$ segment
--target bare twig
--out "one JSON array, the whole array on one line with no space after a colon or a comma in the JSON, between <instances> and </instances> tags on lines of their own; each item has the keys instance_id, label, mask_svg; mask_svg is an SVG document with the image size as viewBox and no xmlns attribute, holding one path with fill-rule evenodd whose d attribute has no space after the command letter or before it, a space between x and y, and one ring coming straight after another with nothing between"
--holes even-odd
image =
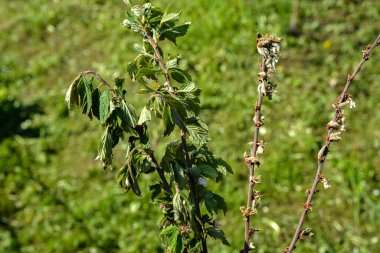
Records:
<instances>
[{"instance_id":1,"label":"bare twig","mask_svg":"<svg viewBox=\"0 0 380 253\"><path fill-rule=\"evenodd\" d=\"M270 74L275 71L275 66L278 60L279 55L280 45L282 39L272 35L267 35L263 36L258 33L257 42L257 48L259 53L262 57L260 68L258 75L258 98L254 108L255 114L253 120L255 127L251 149L251 154L249 155L244 154L245 161L249 168L249 184L247 196L247 207L241 207L241 211L245 221L245 236L244 247L241 252L246 253L254 248L254 246L250 244L249 239L258 230L250 226L250 217L256 213L257 203L261 196L254 188L255 184L259 182L259 177L255 175L255 166L259 166L260 164L258 157L258 151L259 147L263 150L264 142L259 140L259 132L260 128L263 124L261 110L263 99L266 96L271 97L274 91L274 86L268 84Z\"/></svg>"},{"instance_id":2,"label":"bare twig","mask_svg":"<svg viewBox=\"0 0 380 253\"><path fill-rule=\"evenodd\" d=\"M303 224L304 224L307 214L312 208L312 201L318 185L321 180L324 184L326 181L325 177L322 174L324 163L329 151L329 147L332 142L335 142L340 140L339 136L340 132L336 132L337 129L343 125L342 119L343 117L342 107L346 104L353 102L348 92L352 82L356 76L359 72L362 66L369 58L369 56L373 49L380 44L380 33L376 39L373 43L367 46L366 50L362 51L362 58L356 67L351 75L348 75L346 84L341 94L338 99L338 102L332 105L335 109L335 114L333 119L327 125L328 129L328 133L325 144L319 152L318 157L318 165L317 170L311 189L308 190L308 196L306 201L303 205L304 209L302 213L298 224L292 240L289 246L282 251L285 253L289 253L293 251L295 247L297 242L301 236Z\"/></svg>"},{"instance_id":3,"label":"bare twig","mask_svg":"<svg viewBox=\"0 0 380 253\"><path fill-rule=\"evenodd\" d=\"M250 249L249 240L251 236L253 231L250 227L250 216L256 212L256 208L257 200L254 196L254 187L257 182L255 179L255 166L258 162L257 155L257 150L258 144L257 146L259 135L259 129L263 124L261 121L261 110L262 102L264 97L264 93L260 89L259 91L258 100L257 100L255 108L254 107L255 113L254 120L255 124L255 128L254 132L250 159L246 159L246 163L248 164L249 168L249 187L247 197L247 204L246 208L243 213L245 220L245 232L244 253L248 252ZM263 56L260 69L260 72L266 72L265 60ZM263 77L259 77L259 83L264 83Z\"/></svg>"}]
</instances>

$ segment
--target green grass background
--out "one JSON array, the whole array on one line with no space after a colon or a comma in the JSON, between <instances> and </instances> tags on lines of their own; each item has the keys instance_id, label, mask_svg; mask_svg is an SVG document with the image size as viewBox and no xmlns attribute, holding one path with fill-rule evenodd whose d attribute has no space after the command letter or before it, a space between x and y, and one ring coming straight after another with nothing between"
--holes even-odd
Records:
<instances>
[{"instance_id":1,"label":"green grass background","mask_svg":"<svg viewBox=\"0 0 380 253\"><path fill-rule=\"evenodd\" d=\"M97 123L89 121L78 112L68 113L64 103L64 95L71 81L79 71L96 68L108 81L118 76L127 77L126 65L134 56L133 45L141 39L121 26L127 7L121 0L0 0L0 252L165 252L160 243L158 224L159 210L149 202L148 184L155 178L144 177L145 193L141 199L125 193L115 184L115 172L104 172L96 161L97 141L101 131ZM259 59L255 43L257 33L272 33L284 38L281 58L276 76L278 91L272 101L264 100L265 133L262 137L267 143L258 172L263 180L258 188L263 194L258 213L252 221L261 232L254 237L257 252L281 252L290 240L316 169L316 155L326 135L326 124L332 116L332 107L348 76L361 57L361 50L378 35L380 20L380 3L375 0L299 1L282 0L276 1L156 0L154 4L175 11L182 10L181 22L192 21L188 36L179 39L177 48L164 44L165 51L171 55L182 53L182 63L202 90L202 118L209 124L212 150L230 163L235 171L214 187L226 200L230 211L219 219L232 246L229 248L209 239L210 252L237 252L243 246L244 226L239 207L245 204L247 187L247 169L242 158L252 137L253 104L256 98L256 77ZM380 76L379 71L380 49L376 49L349 90L358 106L352 110L346 110L347 128L341 143L334 144L323 172L333 186L327 190L320 188L305 227L311 227L314 235L297 245L297 252L351 252L355 253L380 252L380 138L379 121ZM127 81L128 97L140 109L145 98L135 93L139 85ZM158 145L163 142L159 125L152 124L154 144ZM120 145L115 160L116 167L121 164L125 147ZM296 36L290 29L291 20L295 20Z\"/></svg>"}]
</instances>

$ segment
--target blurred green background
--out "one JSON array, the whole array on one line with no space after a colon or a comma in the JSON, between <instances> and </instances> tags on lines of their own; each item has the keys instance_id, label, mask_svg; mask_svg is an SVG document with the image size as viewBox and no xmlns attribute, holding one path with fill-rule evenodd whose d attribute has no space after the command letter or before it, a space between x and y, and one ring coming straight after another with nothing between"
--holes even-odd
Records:
<instances>
[{"instance_id":1,"label":"blurred green background","mask_svg":"<svg viewBox=\"0 0 380 253\"><path fill-rule=\"evenodd\" d=\"M64 95L71 81L79 71L96 68L108 81L118 76L127 77L126 65L134 56L133 45L141 39L121 26L127 7L121 0L0 0L0 7L0 237L0 252L165 252L160 245L158 223L159 210L149 202L148 186L150 178L145 178L145 195L140 199L130 193L126 194L115 184L115 172L105 172L95 160L100 129L96 122L91 122L78 112L68 113L64 103ZM377 36L380 26L380 3L376 0L267 1L157 0L154 4L175 11L182 10L182 21L192 21L188 36L179 39L177 49L166 43L163 48L173 55L179 52L184 56L182 63L202 89L202 118L209 124L212 150L232 164L235 172L218 185L217 192L224 196L229 206L228 215L218 217L232 245L229 249L216 241L209 240L210 252L237 252L243 245L244 226L239 207L245 204L247 187L247 169L242 158L252 136L253 105L256 98L256 77L259 59L255 43L257 33L273 33L284 38L281 59L276 76L279 91L272 101L264 100L265 125L262 138L268 143L258 173L263 179L258 188L263 194L258 213L253 220L260 233L254 237L257 252L280 252L289 242L301 212L306 190L314 177L317 153L326 133L325 125L332 116L332 105L344 85L347 76L361 57L361 50ZM328 190L320 189L306 224L315 234L298 245L297 252L380 252L380 139L379 121L380 76L379 71L380 49L376 49L350 91L357 105L353 110L346 110L347 129L342 142L334 145L326 163L324 174L333 186ZM138 112L145 97L135 94L138 84L127 81L129 99L135 101ZM121 144L115 162L116 166L121 164L125 147ZM161 140L158 129L153 138L157 146Z\"/></svg>"}]
</instances>

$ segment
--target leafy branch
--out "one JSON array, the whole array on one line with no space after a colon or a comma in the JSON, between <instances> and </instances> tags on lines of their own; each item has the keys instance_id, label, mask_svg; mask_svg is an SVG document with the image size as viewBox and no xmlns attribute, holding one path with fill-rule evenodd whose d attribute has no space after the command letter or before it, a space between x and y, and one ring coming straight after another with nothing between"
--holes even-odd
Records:
<instances>
[{"instance_id":1,"label":"leafy branch","mask_svg":"<svg viewBox=\"0 0 380 253\"><path fill-rule=\"evenodd\" d=\"M149 185L151 193L151 201L159 206L164 213L160 223L161 231L160 235L168 250L175 253L188 252L208 252L206 239L210 237L221 240L223 244L229 245L224 233L216 224L215 215L221 211L225 214L227 209L224 199L207 188L208 180L218 181L228 173L232 173L232 169L226 162L209 151L207 144L209 140L207 125L200 120L200 90L192 80L190 75L180 67L181 56L165 59L163 50L158 41L168 40L176 44L177 38L185 35L191 23L176 25L181 13L167 13L149 3L142 5L131 6L123 25L142 37L142 45L135 45L138 55L128 65L128 73L132 80L141 84L138 94L149 94L147 102L138 115L125 96L124 79L116 78L114 87L110 84L95 71L91 70L79 73L68 89L65 100L69 109L78 108L91 119L96 117L99 121L104 133L100 138L97 158L103 163L103 168L113 167L113 150L120 141L126 141L128 145L125 164L117 171L117 183L128 191L131 189L136 195L141 196L140 179L143 174L157 173L160 182ZM164 155L160 158L156 157L150 143L149 133L151 117L155 117L162 121L164 137L172 135L178 130L180 137L166 146ZM153 88L152 83L159 84L158 88Z\"/></svg>"},{"instance_id":2,"label":"leafy branch","mask_svg":"<svg viewBox=\"0 0 380 253\"><path fill-rule=\"evenodd\" d=\"M312 209L312 201L317 189L318 184L322 182L325 188L329 188L330 186L326 177L322 173L325 160L329 152L330 145L334 142L339 142L341 139L340 135L345 129L345 119L343 109L343 107L348 105L351 108L355 107L355 103L352 98L348 93L348 91L353 81L356 77L364 63L369 60L369 57L374 48L380 44L380 33L374 42L368 45L365 50L362 51L362 58L354 70L352 74L348 75L346 84L337 102L332 105L335 110L335 113L333 118L327 125L328 132L325 144L320 150L318 154L318 164L316 174L313 182L311 188L307 190L308 194L307 200L303 205L303 210L292 240L289 246L282 251L285 253L293 252L299 239L301 239L310 234L310 229L302 229L307 215Z\"/></svg>"},{"instance_id":3,"label":"leafy branch","mask_svg":"<svg viewBox=\"0 0 380 253\"><path fill-rule=\"evenodd\" d=\"M257 39L257 48L259 53L262 57L260 68L260 72L258 74L258 98L254 108L255 114L253 120L255 127L253 139L251 143L251 151L250 155L244 154L244 158L245 162L249 168L249 182L247 198L247 207L241 207L242 215L245 221L245 235L244 248L240 251L246 253L255 248L252 242L250 244L250 237L259 230L250 226L250 217L257 213L257 203L261 196L259 192L254 189L255 184L260 183L260 177L255 175L255 167L260 165L258 154L264 152L264 140L259 141L259 131L261 126L263 126L261 109L263 100L266 95L270 99L271 99L276 87L270 80L270 76L276 69L275 67L278 61L280 48L280 44L282 39L272 35L264 35L258 34Z\"/></svg>"}]
</instances>

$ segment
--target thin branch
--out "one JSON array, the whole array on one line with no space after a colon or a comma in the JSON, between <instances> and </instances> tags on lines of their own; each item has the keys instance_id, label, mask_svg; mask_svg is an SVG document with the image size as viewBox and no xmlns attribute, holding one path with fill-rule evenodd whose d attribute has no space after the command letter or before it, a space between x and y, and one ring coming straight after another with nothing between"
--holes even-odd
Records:
<instances>
[{"instance_id":1,"label":"thin branch","mask_svg":"<svg viewBox=\"0 0 380 253\"><path fill-rule=\"evenodd\" d=\"M181 130L181 139L182 147L185 157L187 169L187 174L189 179L190 187L190 193L194 200L194 207L196 215L199 220L202 218L199 205L200 203L196 188L196 183L191 175L190 176L189 170L192 166L187 147L186 136L186 132L183 130ZM159 64L161 69L162 70L166 80L166 84L168 88L168 91L171 96L175 96L174 91L172 84L166 65L160 52L158 45L145 29L145 35L147 38L149 43L153 48L155 53L155 57ZM202 226L197 219L196 221L199 226L201 234L202 249L202 253L206 253L208 252L206 240L206 236ZM162 96L159 97L163 98Z\"/></svg>"},{"instance_id":2,"label":"thin branch","mask_svg":"<svg viewBox=\"0 0 380 253\"><path fill-rule=\"evenodd\" d=\"M130 160L133 155L138 151L140 151L146 154L151 158L153 163L155 166L157 172L163 184L163 187L166 192L171 193L172 193L171 187L170 186L166 178L165 178L163 169L159 166L158 162L154 155L153 151L148 149L148 150L143 148L139 146L135 146L130 152L128 156L127 161L128 166L130 166Z\"/></svg>"},{"instance_id":3,"label":"thin branch","mask_svg":"<svg viewBox=\"0 0 380 253\"><path fill-rule=\"evenodd\" d=\"M380 33L374 42L366 48L363 52L362 58L354 70L352 74L348 76L346 84L341 94L338 99L338 102L333 105L335 109L335 113L334 117L327 126L328 128L328 133L325 144L319 152L318 157L318 165L317 170L311 189L308 190L308 196L306 201L303 206L304 208L292 240L289 247L285 248L283 252L286 253L291 253L294 249L298 240L302 237L302 228L306 218L307 214L312 208L312 201L316 191L318 185L320 181L326 182L325 178L322 174L324 163L329 151L329 147L332 142L340 141L339 132L333 132L343 125L342 121L343 116L342 107L343 106L352 100L348 93L348 89L350 88L352 81L356 76L359 72L362 66L369 58L370 53L372 52L374 48L380 44Z\"/></svg>"},{"instance_id":4,"label":"thin branch","mask_svg":"<svg viewBox=\"0 0 380 253\"><path fill-rule=\"evenodd\" d=\"M259 230L251 227L250 221L250 217L256 213L257 203L261 196L254 188L255 184L259 182L259 177L255 175L255 166L259 166L260 164L258 157L258 151L259 147L263 150L264 142L259 140L259 132L260 128L263 124L262 119L261 109L264 96L267 96L270 100L275 90L274 91L275 86L269 82L270 76L275 70L275 66L277 63L279 58L280 44L282 39L273 35L264 35L258 34L257 39L257 49L262 58L260 68L258 75L258 98L254 107L255 115L253 119L255 127L251 149L251 154L249 155L244 154L245 161L249 168L249 178L248 180L249 184L247 196L247 207L241 207L241 211L245 221L245 235L244 248L239 252L246 253L255 248L249 243L250 237Z\"/></svg>"},{"instance_id":5,"label":"thin branch","mask_svg":"<svg viewBox=\"0 0 380 253\"><path fill-rule=\"evenodd\" d=\"M92 75L96 77L100 82L102 84L108 88L111 92L114 92L114 90L111 86L100 74L93 70L89 70L81 72L80 71L80 75L84 76L87 75Z\"/></svg>"},{"instance_id":6,"label":"thin branch","mask_svg":"<svg viewBox=\"0 0 380 253\"><path fill-rule=\"evenodd\" d=\"M171 94L175 92L174 91L169 74L168 73L167 67L159 50L158 45L154 40L150 34L145 30L145 35L147 38L149 43L152 47L155 53L155 58L159 64L161 69L163 72L166 80L166 84L168 88L168 92Z\"/></svg>"},{"instance_id":7,"label":"thin branch","mask_svg":"<svg viewBox=\"0 0 380 253\"><path fill-rule=\"evenodd\" d=\"M257 182L255 175L255 165L257 160L258 162L257 155L258 142L259 134L259 130L262 125L261 118L261 108L263 99L265 95L261 89L259 89L259 93L255 108L255 117L254 115L255 128L251 150L251 154L250 159L245 159L249 167L249 187L247 196L247 204L246 208L243 213L245 220L245 237L244 248L243 252L245 253L250 250L249 242L250 236L254 233L254 229L250 227L250 216L256 212L257 199L255 198L254 187ZM263 56L260 68L260 72L266 72L265 58ZM259 84L264 84L264 77L259 77Z\"/></svg>"}]
</instances>

